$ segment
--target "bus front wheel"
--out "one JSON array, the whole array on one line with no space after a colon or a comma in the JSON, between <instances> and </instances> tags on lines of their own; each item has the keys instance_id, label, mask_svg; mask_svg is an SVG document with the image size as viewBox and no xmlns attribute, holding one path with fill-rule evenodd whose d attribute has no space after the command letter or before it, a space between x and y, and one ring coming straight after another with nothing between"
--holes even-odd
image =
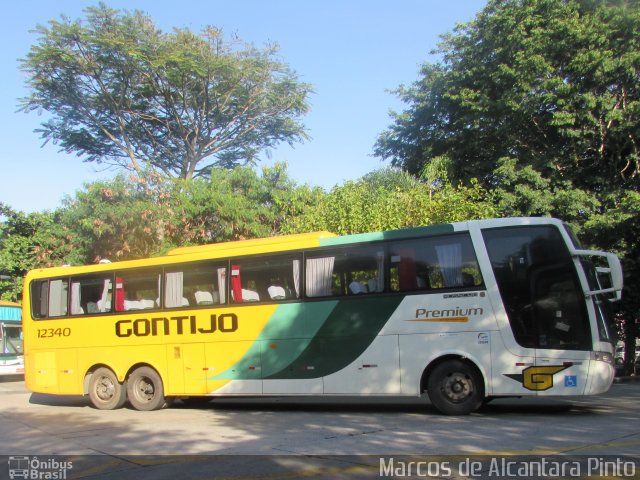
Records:
<instances>
[{"instance_id":1,"label":"bus front wheel","mask_svg":"<svg viewBox=\"0 0 640 480\"><path fill-rule=\"evenodd\" d=\"M127 381L127 393L130 403L136 410L147 411L157 410L166 406L167 404L164 394L163 386L161 378L155 370L149 367L144 366L136 369L131 373Z\"/></svg>"},{"instance_id":2,"label":"bus front wheel","mask_svg":"<svg viewBox=\"0 0 640 480\"><path fill-rule=\"evenodd\" d=\"M448 360L435 367L428 379L427 391L432 404L441 412L447 415L466 415L478 409L482 404L484 397L484 384L482 376L475 367L461 360Z\"/></svg>"},{"instance_id":3,"label":"bus front wheel","mask_svg":"<svg viewBox=\"0 0 640 480\"><path fill-rule=\"evenodd\" d=\"M116 409L122 407L126 401L126 389L124 385L119 383L115 374L108 368L102 367L95 370L91 377L89 388L89 396L92 403L97 409L108 410Z\"/></svg>"}]
</instances>

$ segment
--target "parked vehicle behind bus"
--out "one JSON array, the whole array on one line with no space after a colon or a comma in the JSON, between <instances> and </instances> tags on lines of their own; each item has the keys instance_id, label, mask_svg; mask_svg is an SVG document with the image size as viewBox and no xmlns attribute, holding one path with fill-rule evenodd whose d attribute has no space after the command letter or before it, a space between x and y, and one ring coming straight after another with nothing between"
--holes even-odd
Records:
<instances>
[{"instance_id":1,"label":"parked vehicle behind bus","mask_svg":"<svg viewBox=\"0 0 640 480\"><path fill-rule=\"evenodd\" d=\"M347 395L428 396L435 407L446 414L469 414L493 396L590 395L607 391L614 377L614 351L607 304L621 296L622 276L619 260L614 254L583 250L568 227L559 220L544 218L513 218L464 222L385 232L338 236L325 232L179 248L162 257L86 266L39 269L27 274L24 293L27 387L39 393L88 395L97 409L119 408L127 401L138 410L162 409L173 397L264 395Z\"/></svg>"},{"instance_id":2,"label":"parked vehicle behind bus","mask_svg":"<svg viewBox=\"0 0 640 480\"><path fill-rule=\"evenodd\" d=\"M20 305L12 302L0 301L0 375L24 374L24 363L21 316L22 310Z\"/></svg>"}]
</instances>

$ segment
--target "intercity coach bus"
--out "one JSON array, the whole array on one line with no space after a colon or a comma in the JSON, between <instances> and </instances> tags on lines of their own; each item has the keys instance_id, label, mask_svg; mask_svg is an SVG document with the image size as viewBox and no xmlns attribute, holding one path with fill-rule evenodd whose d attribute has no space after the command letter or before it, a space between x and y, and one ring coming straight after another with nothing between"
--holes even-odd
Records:
<instances>
[{"instance_id":1,"label":"intercity coach bus","mask_svg":"<svg viewBox=\"0 0 640 480\"><path fill-rule=\"evenodd\" d=\"M16 303L5 301L0 301L0 375L9 375L24 374L24 368L23 345L22 332L22 324L21 319L22 309L20 305Z\"/></svg>"},{"instance_id":2,"label":"intercity coach bus","mask_svg":"<svg viewBox=\"0 0 640 480\"><path fill-rule=\"evenodd\" d=\"M159 410L175 397L343 395L392 396L421 396L426 393L434 407L446 414L469 414L493 397L539 395L585 395L605 392L612 384L614 344L610 326L609 302L620 298L622 275L619 259L611 253L583 250L569 228L560 220L544 218L508 218L465 222L345 236L323 232L178 248L161 257L86 266L60 267L30 271L26 278L23 307L27 387L36 393L88 395L96 409L115 409L129 402L136 410Z\"/></svg>"}]
</instances>

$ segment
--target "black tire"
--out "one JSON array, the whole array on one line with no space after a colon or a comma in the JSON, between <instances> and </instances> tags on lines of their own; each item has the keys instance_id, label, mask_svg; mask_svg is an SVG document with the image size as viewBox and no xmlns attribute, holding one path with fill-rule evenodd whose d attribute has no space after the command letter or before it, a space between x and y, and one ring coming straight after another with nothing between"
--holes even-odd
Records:
<instances>
[{"instance_id":1,"label":"black tire","mask_svg":"<svg viewBox=\"0 0 640 480\"><path fill-rule=\"evenodd\" d=\"M111 410L119 408L123 406L127 399L127 394L125 385L119 383L115 374L109 368L101 367L96 370L92 373L89 385L89 396L93 405L98 409L105 410Z\"/></svg>"},{"instance_id":2,"label":"black tire","mask_svg":"<svg viewBox=\"0 0 640 480\"><path fill-rule=\"evenodd\" d=\"M145 411L157 410L165 407L167 402L164 396L163 384L161 379L157 372L153 369L147 366L138 368L131 373L127 381L127 395L130 403L136 410Z\"/></svg>"},{"instance_id":3,"label":"black tire","mask_svg":"<svg viewBox=\"0 0 640 480\"><path fill-rule=\"evenodd\" d=\"M481 406L484 399L484 384L482 376L475 367L461 360L450 360L437 365L428 378L427 391L432 404L442 413L448 415L466 415L476 410Z\"/></svg>"}]
</instances>

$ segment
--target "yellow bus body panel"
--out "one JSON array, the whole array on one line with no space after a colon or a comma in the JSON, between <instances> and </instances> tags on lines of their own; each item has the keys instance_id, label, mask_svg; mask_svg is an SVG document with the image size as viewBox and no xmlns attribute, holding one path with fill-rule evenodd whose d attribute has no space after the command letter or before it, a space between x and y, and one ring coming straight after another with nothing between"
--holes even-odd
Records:
<instances>
[{"instance_id":1,"label":"yellow bus body panel","mask_svg":"<svg viewBox=\"0 0 640 480\"><path fill-rule=\"evenodd\" d=\"M31 315L30 284L34 280L144 267L159 267L181 263L230 258L261 253L275 253L317 247L322 239L336 236L329 232L317 232L199 246L177 248L160 257L83 266L69 266L35 269L27 274L24 285L23 320L25 351L25 380L28 388L36 392L66 394L84 394L87 388L85 380L88 373L102 365L112 369L121 382L136 365L147 364L156 369L162 378L166 395L177 395L185 393L206 393L214 391L230 381L207 379L227 370L241 358L253 344L278 305L230 306L196 310L182 309L112 313L93 316L54 318L34 320ZM197 330L209 326L211 315L222 315L232 313L238 315L238 329L233 332L216 332L206 335ZM191 332L191 317L195 317L196 333ZM155 326L157 331L155 335L148 334L146 329ZM164 317L169 321L169 332L164 332ZM180 323L184 333L178 333Z\"/></svg>"}]
</instances>

